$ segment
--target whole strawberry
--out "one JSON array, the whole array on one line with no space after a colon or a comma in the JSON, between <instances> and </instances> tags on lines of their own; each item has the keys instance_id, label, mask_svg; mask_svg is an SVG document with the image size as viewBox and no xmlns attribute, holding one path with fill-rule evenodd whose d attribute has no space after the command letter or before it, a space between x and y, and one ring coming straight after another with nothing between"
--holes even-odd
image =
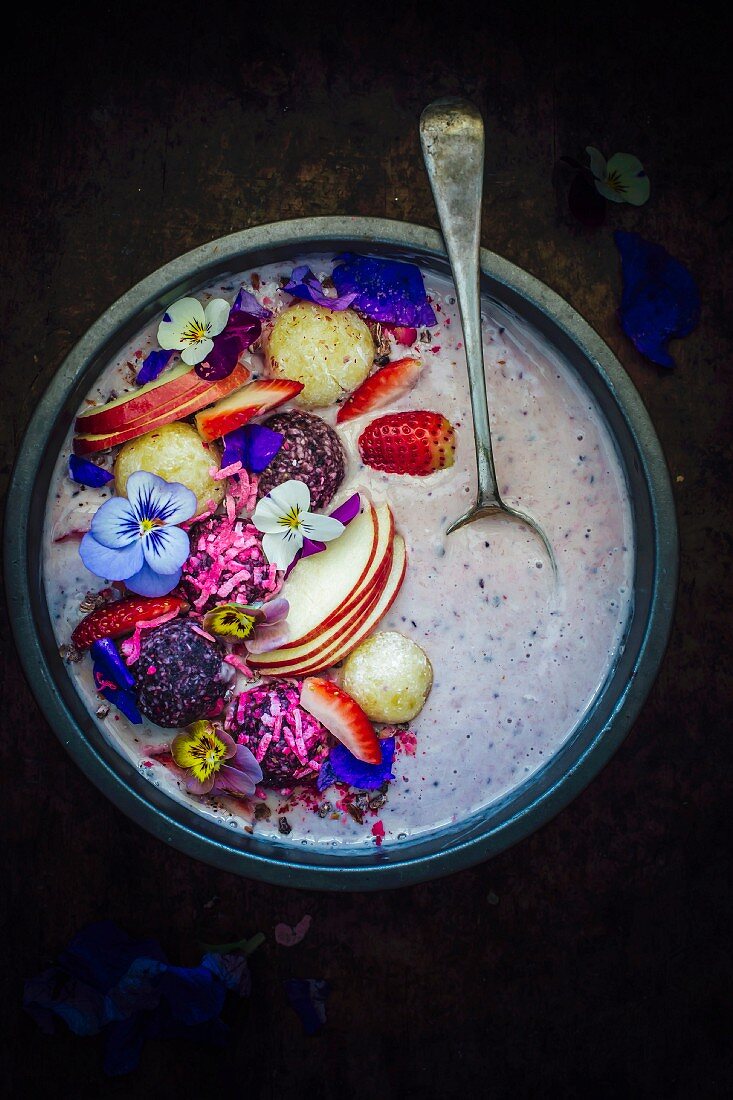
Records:
<instances>
[{"instance_id":1,"label":"whole strawberry","mask_svg":"<svg viewBox=\"0 0 733 1100\"><path fill-rule=\"evenodd\" d=\"M384 415L372 421L361 434L358 443L360 455L366 465L384 472L425 476L454 464L455 450L455 436L453 426L442 414L423 410L417 410Z\"/></svg>"}]
</instances>

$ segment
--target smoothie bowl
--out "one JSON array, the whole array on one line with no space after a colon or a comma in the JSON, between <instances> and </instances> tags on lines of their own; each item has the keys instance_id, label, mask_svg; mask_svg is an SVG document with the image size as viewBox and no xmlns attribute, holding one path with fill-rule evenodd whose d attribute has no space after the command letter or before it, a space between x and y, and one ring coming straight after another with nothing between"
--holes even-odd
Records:
<instances>
[{"instance_id":1,"label":"smoothie bowl","mask_svg":"<svg viewBox=\"0 0 733 1100\"><path fill-rule=\"evenodd\" d=\"M445 536L474 493L473 443L459 316L440 236L420 227L372 219L307 219L243 231L182 256L133 288L92 327L61 366L31 422L13 475L8 508L25 521L6 526L10 614L29 681L50 723L82 769L119 807L151 832L193 856L248 876L301 887L371 889L415 882L468 866L507 847L545 822L588 783L622 741L651 687L669 634L677 574L676 526L667 471L653 428L629 379L602 340L554 292L499 257L482 251L482 328L501 494L541 522L558 559L556 577L530 529L495 518Z\"/></svg>"}]
</instances>

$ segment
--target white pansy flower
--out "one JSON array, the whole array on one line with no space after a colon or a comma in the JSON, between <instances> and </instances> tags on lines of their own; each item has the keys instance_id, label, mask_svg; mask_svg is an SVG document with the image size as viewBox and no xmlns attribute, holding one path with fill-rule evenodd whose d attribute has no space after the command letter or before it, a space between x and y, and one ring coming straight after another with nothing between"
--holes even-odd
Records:
<instances>
[{"instance_id":1,"label":"white pansy flower","mask_svg":"<svg viewBox=\"0 0 733 1100\"><path fill-rule=\"evenodd\" d=\"M594 177L595 187L602 196L613 202L620 203L625 202L638 206L643 205L648 200L650 192L650 182L639 159L631 154L616 153L607 162L599 150L593 147L585 147L590 159L590 168Z\"/></svg>"},{"instance_id":2,"label":"white pansy flower","mask_svg":"<svg viewBox=\"0 0 733 1100\"><path fill-rule=\"evenodd\" d=\"M158 330L158 341L162 349L182 351L181 358L186 364L195 365L205 360L215 345L212 338L222 332L228 321L231 306L223 299L213 299L204 308L196 298L187 297L179 300L168 308Z\"/></svg>"},{"instance_id":3,"label":"white pansy flower","mask_svg":"<svg viewBox=\"0 0 733 1100\"><path fill-rule=\"evenodd\" d=\"M263 534L262 547L267 560L281 570L287 569L303 545L304 539L320 542L329 542L343 533L346 525L330 517L310 512L310 491L307 485L298 480L289 480L279 485L259 501L251 517L253 525Z\"/></svg>"}]
</instances>

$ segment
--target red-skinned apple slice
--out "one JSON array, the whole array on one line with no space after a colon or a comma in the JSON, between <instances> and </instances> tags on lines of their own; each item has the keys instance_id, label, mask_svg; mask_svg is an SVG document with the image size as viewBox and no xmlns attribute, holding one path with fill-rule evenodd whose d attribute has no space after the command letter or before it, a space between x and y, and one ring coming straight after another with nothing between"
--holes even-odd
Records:
<instances>
[{"instance_id":1,"label":"red-skinned apple slice","mask_svg":"<svg viewBox=\"0 0 733 1100\"><path fill-rule=\"evenodd\" d=\"M212 441L240 427L253 418L279 406L297 395L303 388L303 383L284 379L262 379L251 382L239 392L223 399L196 416L196 427L204 441Z\"/></svg>"},{"instance_id":2,"label":"red-skinned apple slice","mask_svg":"<svg viewBox=\"0 0 733 1100\"><path fill-rule=\"evenodd\" d=\"M376 626L389 610L398 594L405 576L407 559L404 541L399 535L394 538L394 554L389 575L378 601L356 626L351 628L349 637L343 636L332 647L309 658L304 656L301 663L281 671L278 665L258 664L257 669L260 675L279 676L303 676L329 668L343 660ZM271 656L266 653L263 658Z\"/></svg>"},{"instance_id":3,"label":"red-skinned apple slice","mask_svg":"<svg viewBox=\"0 0 733 1100\"><path fill-rule=\"evenodd\" d=\"M203 407L240 387L249 376L249 372L246 367L236 367L234 371L226 378L213 383L209 382L205 384L205 389L183 397L179 402L158 410L151 417L144 416L127 425L119 431L111 433L94 433L77 435L73 441L74 452L79 455L83 455L109 449L164 425L184 418L197 412Z\"/></svg>"},{"instance_id":4,"label":"red-skinned apple slice","mask_svg":"<svg viewBox=\"0 0 733 1100\"><path fill-rule=\"evenodd\" d=\"M253 669L259 669L260 665L277 666L280 675L287 675L290 668L302 664L304 659L312 660L322 652L329 651L353 630L358 629L360 624L380 599L390 573L393 554L392 538L378 571L349 611L305 644L291 649L284 647L262 654L250 654L247 661Z\"/></svg>"},{"instance_id":5,"label":"red-skinned apple slice","mask_svg":"<svg viewBox=\"0 0 733 1100\"><path fill-rule=\"evenodd\" d=\"M136 391L124 394L103 406L91 410L78 416L74 427L77 433L91 435L116 434L139 422L156 419L189 400L206 395L208 402L213 402L245 384L251 375L247 366L238 363L228 377L219 381L228 383L229 387L223 391L214 387L220 385L200 378L192 367L182 364L172 369L168 378L158 379Z\"/></svg>"},{"instance_id":6,"label":"red-skinned apple slice","mask_svg":"<svg viewBox=\"0 0 733 1100\"><path fill-rule=\"evenodd\" d=\"M300 705L313 716L358 759L368 764L380 764L382 759L382 752L374 727L362 709L353 698L332 682L318 677L311 677L302 683Z\"/></svg>"}]
</instances>

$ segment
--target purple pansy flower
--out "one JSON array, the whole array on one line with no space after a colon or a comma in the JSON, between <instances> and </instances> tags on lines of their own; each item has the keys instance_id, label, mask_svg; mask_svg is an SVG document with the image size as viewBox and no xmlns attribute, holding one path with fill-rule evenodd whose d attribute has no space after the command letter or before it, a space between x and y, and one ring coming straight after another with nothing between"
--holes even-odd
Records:
<instances>
[{"instance_id":1,"label":"purple pansy flower","mask_svg":"<svg viewBox=\"0 0 733 1100\"><path fill-rule=\"evenodd\" d=\"M420 269L414 264L372 257L360 256L350 253L342 253L334 259L343 261L333 270L332 277L339 295L356 293L352 306L371 319L403 326L434 326L437 322L434 312L428 301Z\"/></svg>"},{"instance_id":2,"label":"purple pansy flower","mask_svg":"<svg viewBox=\"0 0 733 1100\"><path fill-rule=\"evenodd\" d=\"M263 777L260 766L251 751L245 745L237 745L230 735L219 726L207 720L199 720L175 737L171 745L171 753L176 764L187 772L186 788L191 794L204 795L217 791L251 798Z\"/></svg>"},{"instance_id":3,"label":"purple pansy flower","mask_svg":"<svg viewBox=\"0 0 733 1100\"><path fill-rule=\"evenodd\" d=\"M284 435L268 428L264 425L249 423L228 433L223 437L224 449L221 464L223 469L240 461L243 468L252 473L261 473L278 453L284 442Z\"/></svg>"},{"instance_id":4,"label":"purple pansy flower","mask_svg":"<svg viewBox=\"0 0 733 1100\"><path fill-rule=\"evenodd\" d=\"M342 311L350 307L358 295L354 290L338 297L327 295L318 279L306 265L301 265L293 269L289 282L282 289L286 292L296 297L336 311Z\"/></svg>"},{"instance_id":5,"label":"purple pansy flower","mask_svg":"<svg viewBox=\"0 0 733 1100\"><path fill-rule=\"evenodd\" d=\"M127 479L127 497L114 497L102 504L93 517L90 531L82 538L79 550L83 562L90 571L103 579L124 581L130 591L146 596L159 596L169 593L178 583L183 565L190 551L188 535L176 525L194 516L197 508L196 496L190 489L178 483L168 483L162 478L145 471L136 471Z\"/></svg>"},{"instance_id":6,"label":"purple pansy flower","mask_svg":"<svg viewBox=\"0 0 733 1100\"><path fill-rule=\"evenodd\" d=\"M208 633L243 643L248 652L259 654L269 652L282 646L289 639L289 630L285 621L289 611L289 602L283 598L275 598L266 603L256 606L245 605L232 602L218 605L204 615L202 626Z\"/></svg>"}]
</instances>

